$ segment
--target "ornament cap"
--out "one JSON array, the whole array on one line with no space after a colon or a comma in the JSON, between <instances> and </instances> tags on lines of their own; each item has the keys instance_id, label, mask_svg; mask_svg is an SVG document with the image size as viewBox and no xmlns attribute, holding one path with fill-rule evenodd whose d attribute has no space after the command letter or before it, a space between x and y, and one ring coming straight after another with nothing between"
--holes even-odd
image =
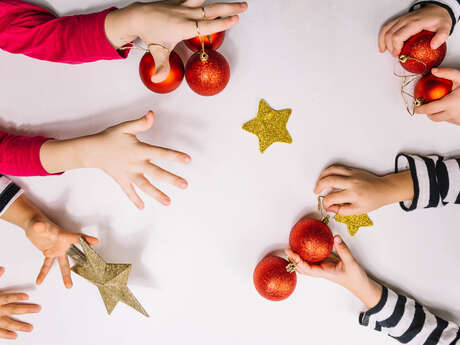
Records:
<instances>
[{"instance_id":1,"label":"ornament cap","mask_svg":"<svg viewBox=\"0 0 460 345\"><path fill-rule=\"evenodd\" d=\"M291 273L295 272L297 264L293 262L290 262L286 267L286 271L289 273Z\"/></svg>"},{"instance_id":2,"label":"ornament cap","mask_svg":"<svg viewBox=\"0 0 460 345\"><path fill-rule=\"evenodd\" d=\"M326 225L328 225L328 224L330 220L330 216L328 215L326 215L326 217L325 215L321 221Z\"/></svg>"},{"instance_id":3,"label":"ornament cap","mask_svg":"<svg viewBox=\"0 0 460 345\"><path fill-rule=\"evenodd\" d=\"M414 106L416 106L417 107L422 105L426 103L424 98L422 97L418 97L420 98L416 98L414 101Z\"/></svg>"},{"instance_id":4,"label":"ornament cap","mask_svg":"<svg viewBox=\"0 0 460 345\"><path fill-rule=\"evenodd\" d=\"M207 62L209 58L209 55L203 50L200 54L200 60L203 62Z\"/></svg>"},{"instance_id":5,"label":"ornament cap","mask_svg":"<svg viewBox=\"0 0 460 345\"><path fill-rule=\"evenodd\" d=\"M399 57L399 61L402 63L406 63L409 59L409 56L407 55L402 55Z\"/></svg>"}]
</instances>

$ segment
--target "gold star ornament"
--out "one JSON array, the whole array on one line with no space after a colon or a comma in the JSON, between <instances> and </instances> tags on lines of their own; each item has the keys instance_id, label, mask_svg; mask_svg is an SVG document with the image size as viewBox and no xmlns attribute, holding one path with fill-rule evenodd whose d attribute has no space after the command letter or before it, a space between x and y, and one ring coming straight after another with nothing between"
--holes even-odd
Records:
<instances>
[{"instance_id":1,"label":"gold star ornament","mask_svg":"<svg viewBox=\"0 0 460 345\"><path fill-rule=\"evenodd\" d=\"M72 271L86 279L97 287L99 291L109 316L118 302L121 301L147 317L150 317L145 310L132 293L127 286L128 279L131 268L131 264L118 264L106 263L87 243L84 239L80 237L80 243L84 253L74 246L67 253L78 263L72 267Z\"/></svg>"},{"instance_id":2,"label":"gold star ornament","mask_svg":"<svg viewBox=\"0 0 460 345\"><path fill-rule=\"evenodd\" d=\"M347 225L348 231L350 235L351 236L355 236L361 226L362 227L372 226L373 224L372 220L369 218L367 214L361 214L363 215L343 216L336 215L334 218L335 222L336 221Z\"/></svg>"},{"instance_id":3,"label":"gold star ornament","mask_svg":"<svg viewBox=\"0 0 460 345\"><path fill-rule=\"evenodd\" d=\"M257 136L259 141L259 149L262 154L271 145L276 142L292 143L292 139L286 127L288 121L292 111L289 109L276 110L270 107L266 101L260 100L257 116L253 119L245 123L242 127L245 130Z\"/></svg>"}]
</instances>

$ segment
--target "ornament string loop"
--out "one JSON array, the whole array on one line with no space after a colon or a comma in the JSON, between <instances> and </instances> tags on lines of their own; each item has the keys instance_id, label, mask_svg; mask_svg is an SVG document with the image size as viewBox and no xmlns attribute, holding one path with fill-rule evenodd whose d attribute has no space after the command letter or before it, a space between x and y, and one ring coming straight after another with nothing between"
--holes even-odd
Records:
<instances>
[{"instance_id":1,"label":"ornament string loop","mask_svg":"<svg viewBox=\"0 0 460 345\"><path fill-rule=\"evenodd\" d=\"M420 106L422 103L413 96L413 95L406 91L406 88L424 74L398 74L396 71L396 66L400 63L405 63L408 61L412 60L422 64L426 67L425 63L419 59L411 57L407 55L401 55L398 59L394 64L393 71L393 76L400 78L402 82L400 90L401 96L404 102L407 111L411 116L415 116L415 107ZM413 98L411 102L408 102L407 97Z\"/></svg>"},{"instance_id":2,"label":"ornament string loop","mask_svg":"<svg viewBox=\"0 0 460 345\"><path fill-rule=\"evenodd\" d=\"M324 209L322 203L323 198L324 200L324 196L318 196L317 201L318 199L318 210L320 213L321 217L321 221L327 225L329 223L330 219L330 215L328 215L326 211Z\"/></svg>"}]
</instances>

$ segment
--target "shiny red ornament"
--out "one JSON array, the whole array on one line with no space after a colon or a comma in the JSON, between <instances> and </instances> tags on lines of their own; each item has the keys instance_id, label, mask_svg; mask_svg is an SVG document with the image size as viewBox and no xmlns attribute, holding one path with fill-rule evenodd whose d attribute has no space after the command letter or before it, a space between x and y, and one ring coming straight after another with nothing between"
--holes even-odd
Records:
<instances>
[{"instance_id":1,"label":"shiny red ornament","mask_svg":"<svg viewBox=\"0 0 460 345\"><path fill-rule=\"evenodd\" d=\"M188 84L192 90L201 95L206 96L211 96L219 93L225 88L230 78L230 68L228 63L223 55L213 50L206 50L205 52L199 51L193 54L187 62L185 70L185 77Z\"/></svg>"},{"instance_id":2,"label":"shiny red ornament","mask_svg":"<svg viewBox=\"0 0 460 345\"><path fill-rule=\"evenodd\" d=\"M439 66L445 57L447 49L446 42L436 49L432 49L430 45L431 41L435 34L434 32L424 30L410 38L405 42L401 51L399 59L402 66L408 71L412 73L421 74L428 72L434 67Z\"/></svg>"},{"instance_id":3,"label":"shiny red ornament","mask_svg":"<svg viewBox=\"0 0 460 345\"><path fill-rule=\"evenodd\" d=\"M220 32L214 33L209 35L201 36L197 36L193 38L184 41L185 45L190 49L195 52L201 50L202 46L200 38L203 40L204 48L207 49L217 50L222 44L224 40L225 36L225 30Z\"/></svg>"},{"instance_id":4,"label":"shiny red ornament","mask_svg":"<svg viewBox=\"0 0 460 345\"><path fill-rule=\"evenodd\" d=\"M286 268L289 264L288 260L275 256L267 256L258 263L254 271L253 276L254 285L261 296L272 301L279 301L285 299L291 295L296 287L297 279L296 272L288 272Z\"/></svg>"},{"instance_id":5,"label":"shiny red ornament","mask_svg":"<svg viewBox=\"0 0 460 345\"><path fill-rule=\"evenodd\" d=\"M301 258L309 263L315 263L320 262L327 258L333 249L333 241L334 241L332 233L327 225L323 222L319 220L310 218L305 218L296 223L290 233L289 242L291 249L298 254Z\"/></svg>"},{"instance_id":6,"label":"shiny red ornament","mask_svg":"<svg viewBox=\"0 0 460 345\"><path fill-rule=\"evenodd\" d=\"M145 86L154 92L159 93L167 93L171 92L177 88L181 83L183 79L184 75L184 66L182 61L178 54L172 51L169 57L170 72L167 78L163 81L158 83L152 83L151 78L155 73L155 63L153 58L150 52L146 52L142 58L139 65L139 71L140 77Z\"/></svg>"},{"instance_id":7,"label":"shiny red ornament","mask_svg":"<svg viewBox=\"0 0 460 345\"><path fill-rule=\"evenodd\" d=\"M453 87L453 81L446 79L437 77L431 73L429 73L421 78L417 83L414 89L415 106L417 106L437 100L442 98L451 92Z\"/></svg>"}]
</instances>

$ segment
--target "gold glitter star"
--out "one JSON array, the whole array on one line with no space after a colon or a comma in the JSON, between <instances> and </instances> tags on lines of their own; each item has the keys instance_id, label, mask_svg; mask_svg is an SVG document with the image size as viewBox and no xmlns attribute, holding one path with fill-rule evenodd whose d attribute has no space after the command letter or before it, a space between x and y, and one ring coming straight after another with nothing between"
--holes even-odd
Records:
<instances>
[{"instance_id":1,"label":"gold glitter star","mask_svg":"<svg viewBox=\"0 0 460 345\"><path fill-rule=\"evenodd\" d=\"M257 136L259 141L259 149L262 154L271 144L277 142L292 143L292 139L286 127L287 123L292 111L289 109L276 110L270 107L266 101L260 99L258 112L256 117L243 125L242 128L247 131Z\"/></svg>"},{"instance_id":2,"label":"gold glitter star","mask_svg":"<svg viewBox=\"0 0 460 345\"><path fill-rule=\"evenodd\" d=\"M364 214L360 215L346 216L342 216L336 215L334 218L335 221L346 224L348 229L348 231L351 236L355 236L358 231L359 228L362 227L368 226L372 226L373 224L372 220L369 218L367 214Z\"/></svg>"},{"instance_id":3,"label":"gold glitter star","mask_svg":"<svg viewBox=\"0 0 460 345\"><path fill-rule=\"evenodd\" d=\"M86 264L81 263L81 258L76 265L72 267L72 271L86 279L97 287L104 302L108 315L112 312L118 302L121 301L149 318L148 314L144 309L129 289L127 283L131 268L131 264L115 264L107 263L88 245L84 239L80 237L80 243L83 248ZM76 251L79 249L75 247Z\"/></svg>"}]
</instances>

